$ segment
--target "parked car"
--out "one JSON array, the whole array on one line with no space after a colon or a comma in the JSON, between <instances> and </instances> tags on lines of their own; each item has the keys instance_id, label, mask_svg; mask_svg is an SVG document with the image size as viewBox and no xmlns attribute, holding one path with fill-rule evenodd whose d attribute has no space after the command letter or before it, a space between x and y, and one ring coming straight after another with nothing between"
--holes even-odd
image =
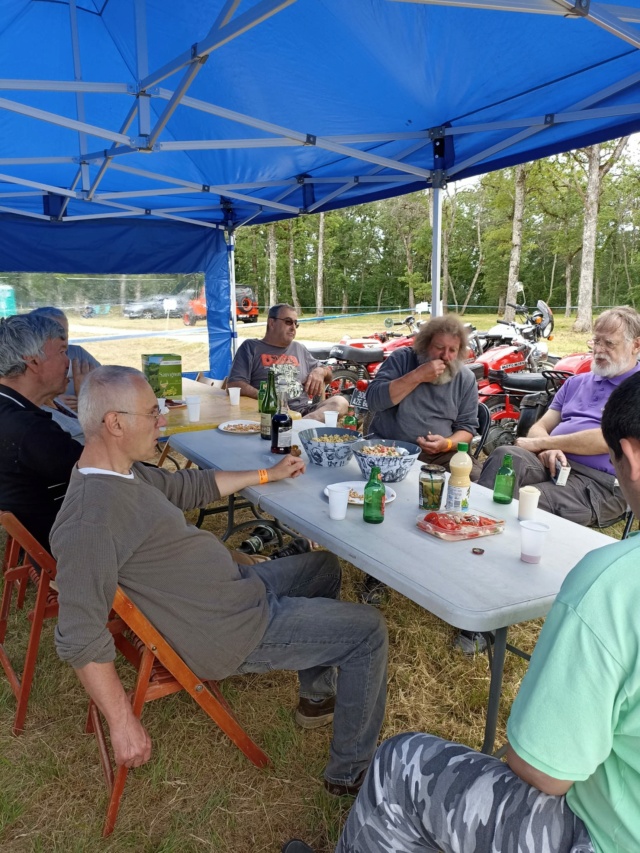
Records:
<instances>
[{"instance_id":1,"label":"parked car","mask_svg":"<svg viewBox=\"0 0 640 853\"><path fill-rule=\"evenodd\" d=\"M236 297L236 318L245 323L257 323L259 312L257 299L253 289L247 286L239 285L235 287ZM198 297L189 301L183 316L183 321L186 326L194 326L198 320L202 320L206 318L206 303L204 290L204 286L200 291Z\"/></svg>"},{"instance_id":2,"label":"parked car","mask_svg":"<svg viewBox=\"0 0 640 853\"><path fill-rule=\"evenodd\" d=\"M167 308L170 317L182 317L185 310L186 298L182 292L177 294L161 294L145 297L139 300L129 302L124 305L122 310L124 316L130 319L137 319L141 318L148 319L164 318L167 314Z\"/></svg>"}]
</instances>

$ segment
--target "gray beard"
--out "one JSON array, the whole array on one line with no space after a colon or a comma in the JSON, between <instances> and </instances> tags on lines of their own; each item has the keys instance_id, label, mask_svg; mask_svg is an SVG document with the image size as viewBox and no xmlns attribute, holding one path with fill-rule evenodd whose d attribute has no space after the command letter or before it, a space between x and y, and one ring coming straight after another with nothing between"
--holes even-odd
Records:
<instances>
[{"instance_id":1,"label":"gray beard","mask_svg":"<svg viewBox=\"0 0 640 853\"><path fill-rule=\"evenodd\" d=\"M442 385L449 384L460 371L461 363L458 359L454 361L450 362L445 366L444 371L435 379L430 383L433 385ZM418 357L419 364L422 364L432 360L428 357Z\"/></svg>"},{"instance_id":2,"label":"gray beard","mask_svg":"<svg viewBox=\"0 0 640 853\"><path fill-rule=\"evenodd\" d=\"M614 377L626 372L627 360L615 361L611 358L605 365L601 366L597 365L595 359L592 361L591 370L595 375L607 378Z\"/></svg>"}]
</instances>

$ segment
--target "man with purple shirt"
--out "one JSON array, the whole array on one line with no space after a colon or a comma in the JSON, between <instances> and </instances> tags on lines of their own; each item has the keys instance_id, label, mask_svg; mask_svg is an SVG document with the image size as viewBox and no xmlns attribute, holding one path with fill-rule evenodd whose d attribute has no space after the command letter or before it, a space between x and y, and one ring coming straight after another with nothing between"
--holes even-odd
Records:
<instances>
[{"instance_id":1,"label":"man with purple shirt","mask_svg":"<svg viewBox=\"0 0 640 853\"><path fill-rule=\"evenodd\" d=\"M583 525L606 526L616 520L626 510L626 501L618 487L600 426L603 409L613 390L629 376L640 370L637 360L640 349L640 315L633 308L621 307L605 311L596 321L591 372L569 378L558 392L545 415L531 428L527 437L517 439L515 447L499 447L484 464L479 483L493 489L496 474L506 453L512 453L516 476L515 497L522 485L535 485L541 493L539 506L543 509ZM556 462L572 468L565 486L558 486L550 479L556 474Z\"/></svg>"}]
</instances>

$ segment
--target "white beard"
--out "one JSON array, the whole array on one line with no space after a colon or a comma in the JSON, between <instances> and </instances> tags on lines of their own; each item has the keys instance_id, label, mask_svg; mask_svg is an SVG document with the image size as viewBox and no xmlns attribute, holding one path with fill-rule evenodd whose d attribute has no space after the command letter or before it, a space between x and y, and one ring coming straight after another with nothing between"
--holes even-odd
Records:
<instances>
[{"instance_id":1,"label":"white beard","mask_svg":"<svg viewBox=\"0 0 640 853\"><path fill-rule=\"evenodd\" d=\"M607 378L617 376L627 371L628 359L622 359L618 361L614 361L610 356L600 356L600 360L605 360L607 364L597 365L595 358L592 361L591 370L595 375Z\"/></svg>"}]
</instances>

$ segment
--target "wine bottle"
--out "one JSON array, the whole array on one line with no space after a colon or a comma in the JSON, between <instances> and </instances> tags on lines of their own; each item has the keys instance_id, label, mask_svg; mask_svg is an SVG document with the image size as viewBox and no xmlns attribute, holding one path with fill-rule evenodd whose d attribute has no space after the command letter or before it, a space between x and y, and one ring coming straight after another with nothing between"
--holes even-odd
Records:
<instances>
[{"instance_id":1,"label":"wine bottle","mask_svg":"<svg viewBox=\"0 0 640 853\"><path fill-rule=\"evenodd\" d=\"M285 384L279 386L278 391L278 408L271 420L271 452L277 454L287 454L291 452L292 436L293 432L292 427L292 419L288 412L288 396Z\"/></svg>"},{"instance_id":2,"label":"wine bottle","mask_svg":"<svg viewBox=\"0 0 640 853\"><path fill-rule=\"evenodd\" d=\"M267 440L271 440L271 422L272 416L277 412L277 400L275 378L275 372L271 367L268 374L267 384L264 396L262 402L260 424L260 434L262 439Z\"/></svg>"}]
</instances>

